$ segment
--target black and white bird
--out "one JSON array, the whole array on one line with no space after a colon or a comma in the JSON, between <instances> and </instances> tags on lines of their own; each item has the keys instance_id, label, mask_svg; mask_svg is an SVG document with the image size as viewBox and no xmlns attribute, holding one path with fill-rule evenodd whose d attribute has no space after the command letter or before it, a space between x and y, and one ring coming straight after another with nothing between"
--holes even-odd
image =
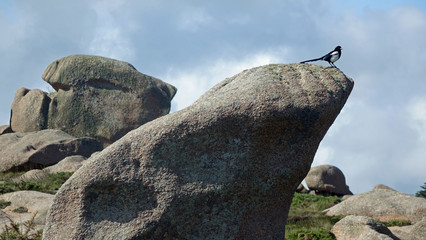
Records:
<instances>
[{"instance_id":1,"label":"black and white bird","mask_svg":"<svg viewBox=\"0 0 426 240\"><path fill-rule=\"evenodd\" d=\"M323 56L319 58L308 60L300 62L301 63L303 63L317 61L321 60L326 61L333 67L337 67L333 64L341 57L341 50L342 50L341 46L337 46L334 50Z\"/></svg>"}]
</instances>

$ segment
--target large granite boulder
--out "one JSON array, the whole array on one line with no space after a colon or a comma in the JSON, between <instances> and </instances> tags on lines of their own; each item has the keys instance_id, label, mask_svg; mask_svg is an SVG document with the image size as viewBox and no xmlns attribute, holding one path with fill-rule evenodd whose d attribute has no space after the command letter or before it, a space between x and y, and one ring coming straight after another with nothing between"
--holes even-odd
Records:
<instances>
[{"instance_id":1,"label":"large granite boulder","mask_svg":"<svg viewBox=\"0 0 426 240\"><path fill-rule=\"evenodd\" d=\"M345 177L342 171L338 168L334 166L330 165L320 165L311 168L306 177L305 180L308 188L317 192L325 194L338 195L353 195L346 183Z\"/></svg>"},{"instance_id":2,"label":"large granite boulder","mask_svg":"<svg viewBox=\"0 0 426 240\"><path fill-rule=\"evenodd\" d=\"M47 128L47 125L49 105L51 101L50 97L44 92L38 89L30 90L25 88L21 88L16 91L14 99L12 103L11 116L11 129L15 132L30 132L42 130Z\"/></svg>"},{"instance_id":3,"label":"large granite boulder","mask_svg":"<svg viewBox=\"0 0 426 240\"><path fill-rule=\"evenodd\" d=\"M60 189L49 212L43 239L245 239L283 239L289 207L296 188L308 172L318 145L342 108L353 86L353 81L337 69L312 65L294 64L285 65L273 64L246 70L217 84L190 106L182 110L154 120L134 130L101 152L90 158Z\"/></svg>"},{"instance_id":4,"label":"large granite boulder","mask_svg":"<svg viewBox=\"0 0 426 240\"><path fill-rule=\"evenodd\" d=\"M373 191L381 189L388 190L396 191L396 190L390 187L383 184L378 184L371 190Z\"/></svg>"},{"instance_id":5,"label":"large granite boulder","mask_svg":"<svg viewBox=\"0 0 426 240\"><path fill-rule=\"evenodd\" d=\"M42 76L57 92L47 94L39 90L30 90L22 88L17 91L12 106L11 128L15 132L25 132L46 129L59 129L77 137L94 137L107 145L117 140L129 131L138 127L143 124L170 112L170 102L176 92L176 88L156 78L140 73L131 65L125 62L103 57L86 55L72 55L57 60L48 66Z\"/></svg>"},{"instance_id":6,"label":"large granite boulder","mask_svg":"<svg viewBox=\"0 0 426 240\"><path fill-rule=\"evenodd\" d=\"M66 157L74 155L80 155L88 157L94 152L102 150L102 144L95 139L83 137L81 138L76 138L60 130L47 129L41 131L26 133L11 133L0 135L0 171L21 171L41 168L55 164Z\"/></svg>"},{"instance_id":7,"label":"large granite boulder","mask_svg":"<svg viewBox=\"0 0 426 240\"><path fill-rule=\"evenodd\" d=\"M364 216L353 216L351 215L344 218L335 224L331 230L335 235L337 240L398 240L398 238L383 224L373 218Z\"/></svg>"},{"instance_id":8,"label":"large granite boulder","mask_svg":"<svg viewBox=\"0 0 426 240\"><path fill-rule=\"evenodd\" d=\"M389 227L389 228L395 236L399 238L399 240L422 240L426 239L426 218L425 216L422 220L413 225L403 226L400 227L398 226Z\"/></svg>"},{"instance_id":9,"label":"large granite boulder","mask_svg":"<svg viewBox=\"0 0 426 240\"><path fill-rule=\"evenodd\" d=\"M400 220L407 220L414 224L419 221L424 217L426 217L426 199L398 192L382 185L380 187L376 187L371 191L355 195L348 199L328 209L324 210L324 213L329 216L342 215L350 215L367 216L372 217L381 221Z\"/></svg>"},{"instance_id":10,"label":"large granite boulder","mask_svg":"<svg viewBox=\"0 0 426 240\"><path fill-rule=\"evenodd\" d=\"M42 77L48 83L58 92L52 99L49 109L48 128L61 129L75 136L87 136L96 137L107 143L112 143L130 131L151 120L169 113L170 109L170 102L176 92L176 88L156 78L138 72L131 64L124 62L104 57L84 55L72 55L55 61L47 67Z\"/></svg>"}]
</instances>

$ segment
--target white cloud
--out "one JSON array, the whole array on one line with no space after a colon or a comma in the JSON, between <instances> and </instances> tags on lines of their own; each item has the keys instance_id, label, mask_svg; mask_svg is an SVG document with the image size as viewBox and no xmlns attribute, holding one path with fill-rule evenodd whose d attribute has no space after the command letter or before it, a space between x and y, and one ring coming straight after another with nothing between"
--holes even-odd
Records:
<instances>
[{"instance_id":1,"label":"white cloud","mask_svg":"<svg viewBox=\"0 0 426 240\"><path fill-rule=\"evenodd\" d=\"M343 47L343 55L337 64L346 74L354 79L355 85L347 103L321 144L313 165L328 163L339 167L345 174L348 184L355 193L371 190L373 186L380 183L389 185L400 191L413 194L424 181L424 174L426 170L426 144L424 139L426 135L425 111L426 87L424 77L426 70L422 64L426 58L426 31L426 13L418 8L402 4L385 10L366 8L359 14L340 9L341 14L337 15L318 16L316 29L324 34L327 42L335 42ZM333 154L325 155L331 148ZM334 22L332 28L328 23Z\"/></svg>"},{"instance_id":2,"label":"white cloud","mask_svg":"<svg viewBox=\"0 0 426 240\"><path fill-rule=\"evenodd\" d=\"M414 193L424 182L426 148L424 112L426 95L425 69L426 55L426 15L424 7L409 6L420 1L394 1L389 5L386 0L372 6L370 1L352 1L342 5L342 1L270 1L218 1L206 3L198 1L141 1L131 0L65 1L59 4L52 0L39 1L8 1L12 6L5 15L0 11L0 27L2 34L0 41L0 63L1 99L0 120L7 124L14 93L21 86L31 88L39 86L44 82L39 78L46 66L56 59L71 54L83 53L107 56L130 62L142 72L157 77L178 87L178 92L172 103L174 111L188 106L215 84L248 68L274 62L284 63L295 62L319 56L339 45L343 46L343 56L336 65L346 74L355 80L355 87L346 105L325 137L318 151L314 164L320 163L337 165L345 174L350 187L355 193L369 190L377 183L387 184L403 192ZM356 12L347 9L355 6Z\"/></svg>"},{"instance_id":3,"label":"white cloud","mask_svg":"<svg viewBox=\"0 0 426 240\"><path fill-rule=\"evenodd\" d=\"M312 166L316 166L325 164L329 164L333 158L333 157L335 150L330 146L326 146L320 145L315 155L315 157Z\"/></svg>"},{"instance_id":4,"label":"white cloud","mask_svg":"<svg viewBox=\"0 0 426 240\"><path fill-rule=\"evenodd\" d=\"M206 10L201 8L189 7L189 8L182 12L180 15L177 23L178 29L187 31L194 32L207 25L213 21L213 18L205 11Z\"/></svg>"},{"instance_id":5,"label":"white cloud","mask_svg":"<svg viewBox=\"0 0 426 240\"><path fill-rule=\"evenodd\" d=\"M426 141L426 96L422 97L415 97L408 106L407 109L409 116L409 123L412 128L417 131L418 134L421 141Z\"/></svg>"},{"instance_id":6,"label":"white cloud","mask_svg":"<svg viewBox=\"0 0 426 240\"><path fill-rule=\"evenodd\" d=\"M91 43L90 42L89 52L94 55L104 56L116 59L132 59L134 56L134 52L130 42L124 38L123 39L122 33L119 28L112 26L103 26L96 29L95 36Z\"/></svg>"},{"instance_id":7,"label":"white cloud","mask_svg":"<svg viewBox=\"0 0 426 240\"><path fill-rule=\"evenodd\" d=\"M174 111L182 109L190 105L209 89L219 82L244 70L257 66L278 62L286 52L285 48L279 48L274 51L262 52L248 56L243 59L218 59L203 65L199 65L195 68L185 69L174 69L172 68L168 70L166 76L159 77L177 87L178 91L173 100L175 109L171 109Z\"/></svg>"},{"instance_id":8,"label":"white cloud","mask_svg":"<svg viewBox=\"0 0 426 240\"><path fill-rule=\"evenodd\" d=\"M228 23L231 24L240 25L244 25L250 23L251 19L248 14L240 14L236 16L233 16L233 17L229 19Z\"/></svg>"},{"instance_id":9,"label":"white cloud","mask_svg":"<svg viewBox=\"0 0 426 240\"><path fill-rule=\"evenodd\" d=\"M132 46L132 42L123 30L124 29L122 22L117 22L115 18L119 8L123 5L123 0L103 0L95 3L92 7L96 13L97 17L96 21L97 23L93 39L90 44L89 51L91 54L103 56L118 59L123 59L130 60L134 58L134 47Z\"/></svg>"}]
</instances>

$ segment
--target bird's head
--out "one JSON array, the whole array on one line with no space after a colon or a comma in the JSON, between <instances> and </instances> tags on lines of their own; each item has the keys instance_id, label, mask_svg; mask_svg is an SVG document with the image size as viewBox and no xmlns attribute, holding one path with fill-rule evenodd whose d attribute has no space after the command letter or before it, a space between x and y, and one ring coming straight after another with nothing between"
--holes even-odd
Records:
<instances>
[{"instance_id":1,"label":"bird's head","mask_svg":"<svg viewBox=\"0 0 426 240\"><path fill-rule=\"evenodd\" d=\"M335 49L335 51L342 50L342 47L341 46L337 46Z\"/></svg>"}]
</instances>

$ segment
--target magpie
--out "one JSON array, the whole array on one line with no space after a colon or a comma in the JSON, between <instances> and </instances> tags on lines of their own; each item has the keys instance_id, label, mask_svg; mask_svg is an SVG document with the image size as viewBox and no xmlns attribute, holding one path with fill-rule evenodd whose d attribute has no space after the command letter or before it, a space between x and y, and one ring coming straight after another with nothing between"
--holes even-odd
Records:
<instances>
[{"instance_id":1,"label":"magpie","mask_svg":"<svg viewBox=\"0 0 426 240\"><path fill-rule=\"evenodd\" d=\"M326 61L333 67L337 67L333 64L341 57L341 50L342 50L341 46L337 46L334 50L323 56L319 58L308 60L300 62L300 63L304 63L309 62L321 60Z\"/></svg>"}]
</instances>

